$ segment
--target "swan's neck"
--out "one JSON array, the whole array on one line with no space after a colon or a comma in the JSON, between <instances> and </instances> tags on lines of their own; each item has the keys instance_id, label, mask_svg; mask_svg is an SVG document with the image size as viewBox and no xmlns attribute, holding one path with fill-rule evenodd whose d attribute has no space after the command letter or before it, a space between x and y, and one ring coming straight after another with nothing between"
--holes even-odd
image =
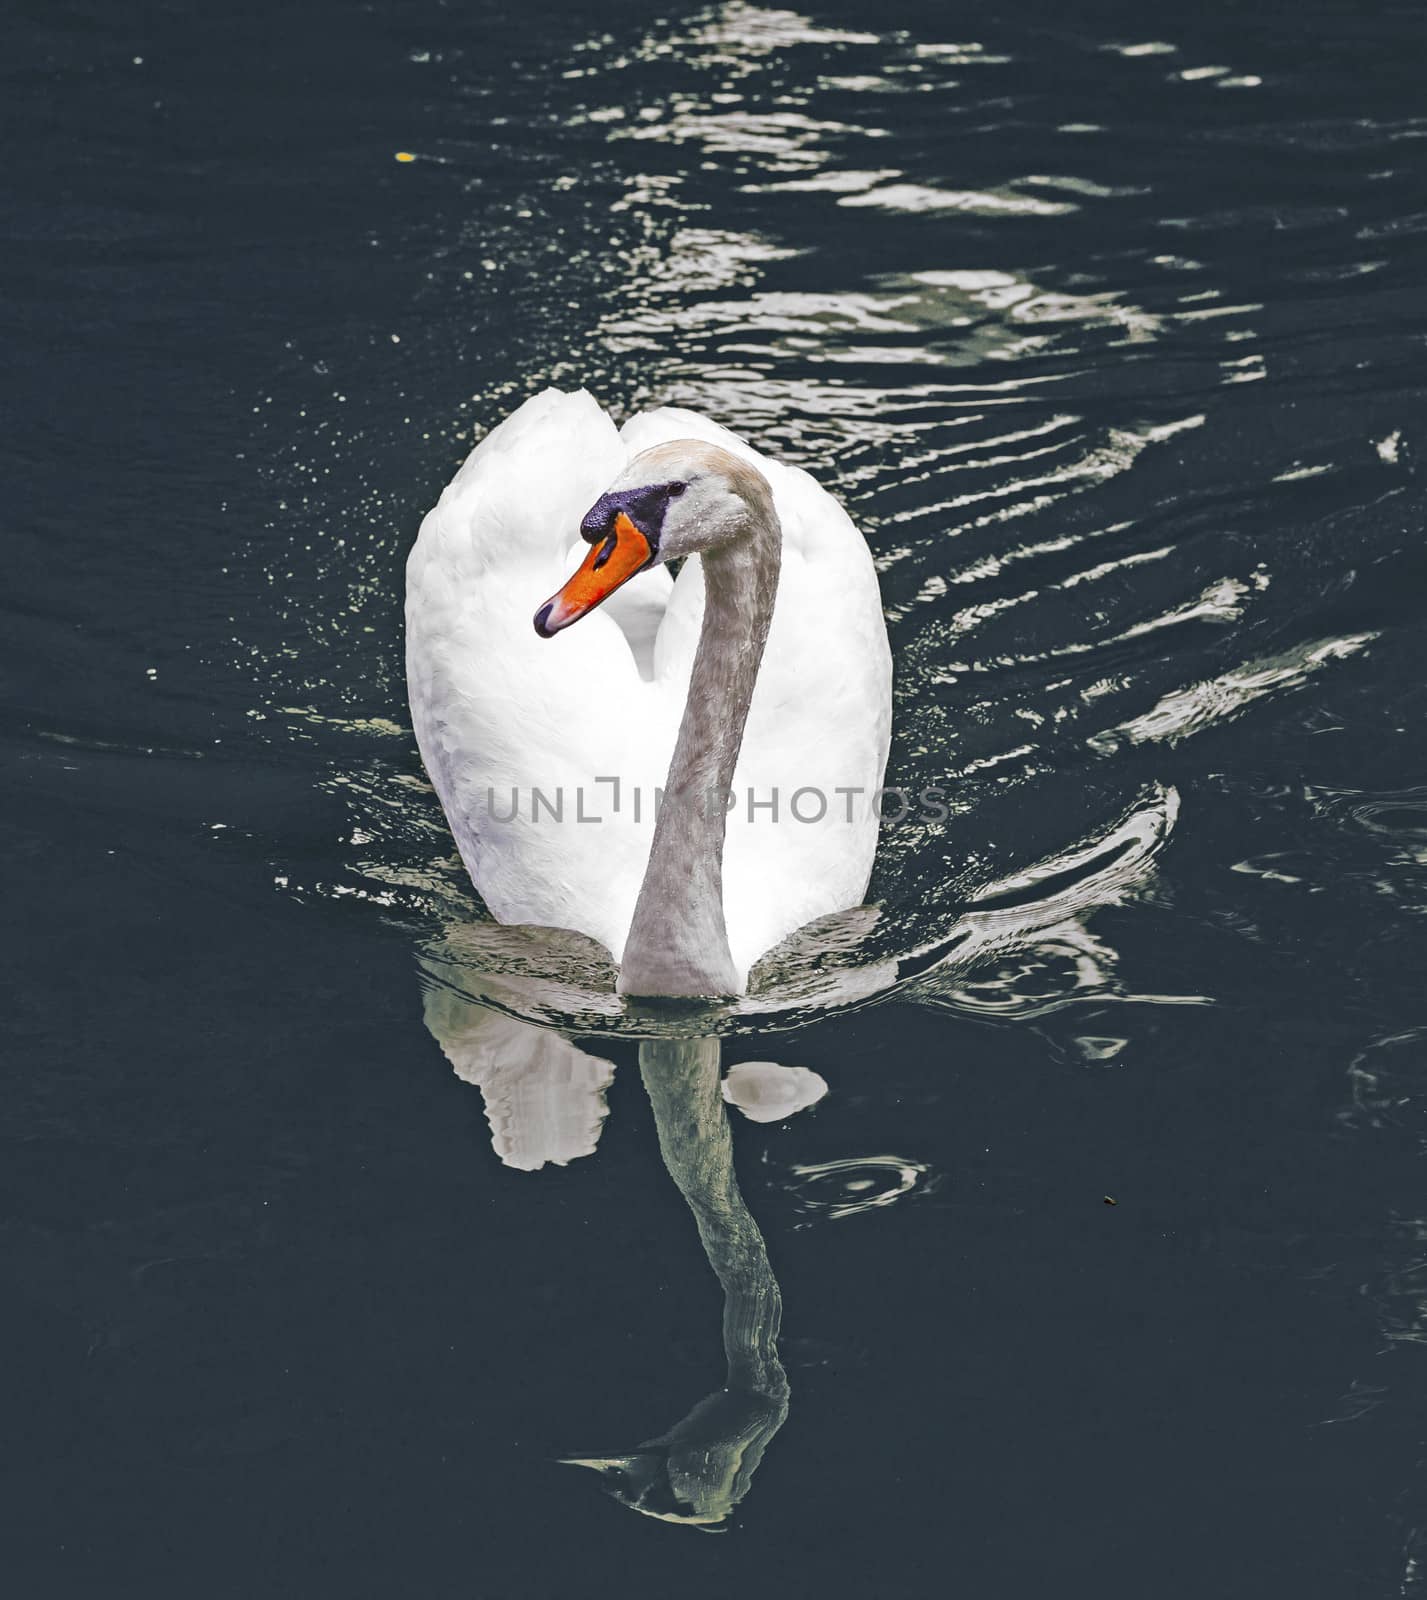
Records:
<instances>
[{"instance_id":1,"label":"swan's neck","mask_svg":"<svg viewBox=\"0 0 1427 1600\"><path fill-rule=\"evenodd\" d=\"M705 595L703 624L682 719L620 973L619 991L626 994L706 997L740 992L741 984L729 950L722 891L725 808L773 612L780 564L781 530L767 485L760 479L750 499L749 533L702 556Z\"/></svg>"}]
</instances>

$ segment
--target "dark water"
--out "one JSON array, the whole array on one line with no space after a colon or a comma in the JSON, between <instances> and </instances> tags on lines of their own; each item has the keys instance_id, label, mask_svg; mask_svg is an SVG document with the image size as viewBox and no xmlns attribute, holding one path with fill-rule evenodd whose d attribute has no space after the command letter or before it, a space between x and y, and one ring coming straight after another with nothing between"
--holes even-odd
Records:
<instances>
[{"instance_id":1,"label":"dark water","mask_svg":"<svg viewBox=\"0 0 1427 1600\"><path fill-rule=\"evenodd\" d=\"M438 5L18 6L4 60L5 594L6 1098L0 1120L4 1567L15 1595L835 1595L1374 1598L1422 1593L1427 1084L1422 391L1427 379L1427 134L1420 7L950 6ZM732 1030L721 1058L810 1068L830 1092L787 1121L724 1120L708 1053L646 1045L646 1093L627 1026L577 995L575 1045L473 1007L449 986L451 942L479 916L414 755L400 670L401 563L418 521L480 429L544 385L588 386L617 413L668 399L700 408L824 479L867 532L880 566L898 676L893 782L949 781L947 822L888 828L873 890L884 915L857 954L880 1004L830 984ZM595 1459L645 1509L731 1508L722 1539L628 1513L568 1457ZM639 1455L724 1380L723 1296L745 1384Z\"/></svg>"}]
</instances>

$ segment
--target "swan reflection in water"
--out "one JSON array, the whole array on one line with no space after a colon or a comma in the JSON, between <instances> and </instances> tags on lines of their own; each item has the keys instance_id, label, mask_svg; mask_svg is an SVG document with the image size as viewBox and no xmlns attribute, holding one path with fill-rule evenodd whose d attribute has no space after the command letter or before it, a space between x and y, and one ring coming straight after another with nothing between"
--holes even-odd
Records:
<instances>
[{"instance_id":1,"label":"swan reflection in water","mask_svg":"<svg viewBox=\"0 0 1427 1600\"><path fill-rule=\"evenodd\" d=\"M790 1390L776 1350L782 1303L760 1233L738 1190L726 1100L755 1120L782 1119L817 1101L828 1087L814 1072L770 1063L741 1063L721 1079L718 1037L642 1039L638 1061L665 1164L692 1211L706 1256L724 1291L725 1382L667 1431L626 1453L565 1458L600 1474L609 1493L647 1516L716 1529L746 1494L764 1451L787 1417ZM622 1013L608 956L578 933L529 927L454 922L424 946L425 1021L458 1075L481 1089L497 1155L508 1166L530 1171L592 1154L600 1137L613 1065L572 1043L561 1028L524 1019L564 1012L585 1038L613 1025ZM1116 953L1086 925L1095 910L1142 894L1173 823L1178 800L1172 790L1155 790L1102 836L979 892L942 945L908 959L849 969L836 997L854 1002L870 993L967 1015L1030 1020L1084 1001L1199 1005L1203 996L1130 994L1115 976ZM855 1169L859 1192L815 1206L830 1219L885 1204L923 1182L929 1169L908 1158L884 1156L792 1168L798 1180L837 1187ZM815 992L786 960L776 974L799 1002ZM871 1198L860 1188L874 1165L895 1176ZM814 975L825 979L826 939ZM752 997L776 1012L776 995ZM1100 1050L1118 1041L1085 1040Z\"/></svg>"},{"instance_id":2,"label":"swan reflection in water","mask_svg":"<svg viewBox=\"0 0 1427 1600\"><path fill-rule=\"evenodd\" d=\"M742 1199L734 1173L732 1139L721 1090L719 1039L642 1041L639 1052L641 1078L653 1108L662 1158L694 1215L701 1243L724 1292L723 1341L727 1367L725 1382L672 1427L625 1456L568 1458L569 1463L599 1470L610 1493L630 1508L661 1519L711 1528L723 1522L746 1493L766 1447L787 1418L789 1386L776 1352L782 1302L760 1231Z\"/></svg>"},{"instance_id":3,"label":"swan reflection in water","mask_svg":"<svg viewBox=\"0 0 1427 1600\"><path fill-rule=\"evenodd\" d=\"M564 1463L598 1471L607 1492L629 1508L659 1519L715 1531L747 1492L764 1451L788 1415L789 1385L776 1351L782 1300L760 1232L737 1187L725 1095L746 1097L756 1119L774 1098L784 1116L817 1098L826 1085L802 1068L744 1068L727 1091L720 1075L720 1041L715 1038L641 1040L638 1067L652 1106L663 1161L693 1214L701 1244L724 1293L723 1340L727 1369L724 1382L669 1429L622 1454L564 1457ZM481 1089L497 1155L508 1165L528 1171L593 1153L599 1135L614 1067L557 1034L476 1004L440 982L426 991L426 1023L459 1076Z\"/></svg>"}]
</instances>

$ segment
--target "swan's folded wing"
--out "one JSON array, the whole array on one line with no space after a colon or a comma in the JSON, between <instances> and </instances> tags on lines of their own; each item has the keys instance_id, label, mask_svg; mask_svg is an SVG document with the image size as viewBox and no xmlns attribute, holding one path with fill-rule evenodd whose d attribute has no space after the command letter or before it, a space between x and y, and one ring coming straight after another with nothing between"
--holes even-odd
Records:
<instances>
[{"instance_id":1,"label":"swan's folded wing","mask_svg":"<svg viewBox=\"0 0 1427 1600\"><path fill-rule=\"evenodd\" d=\"M534 611L566 579L581 516L622 468L625 454L611 422L589 396L546 391L524 405L479 445L424 522L407 567L407 675L413 722L421 752L473 881L498 919L577 928L620 950L648 849L649 813L634 819L627 806L597 829L586 820L609 809L599 777L617 774L625 785L662 783L678 712L642 680L617 617L599 611L555 639L540 639L533 628Z\"/></svg>"},{"instance_id":2,"label":"swan's folded wing","mask_svg":"<svg viewBox=\"0 0 1427 1600\"><path fill-rule=\"evenodd\" d=\"M443 580L460 581L531 560L552 561L562 556L578 533L580 518L624 464L624 452L611 419L586 390L568 393L551 388L534 395L481 440L471 452L424 521L408 565L408 584L434 561Z\"/></svg>"}]
</instances>

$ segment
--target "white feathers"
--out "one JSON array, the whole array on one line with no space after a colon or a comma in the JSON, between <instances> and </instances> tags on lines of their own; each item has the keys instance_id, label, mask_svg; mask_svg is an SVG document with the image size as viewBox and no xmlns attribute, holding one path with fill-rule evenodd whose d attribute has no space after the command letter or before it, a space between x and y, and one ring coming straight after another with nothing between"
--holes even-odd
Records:
<instances>
[{"instance_id":1,"label":"white feathers","mask_svg":"<svg viewBox=\"0 0 1427 1600\"><path fill-rule=\"evenodd\" d=\"M840 506L805 473L764 458L727 431L693 413L669 408L635 417L619 432L589 394L547 390L522 406L475 449L424 521L407 566L407 669L413 721L423 757L475 885L498 920L578 929L621 955L649 852L657 791L664 786L702 619L702 572L695 557L672 583L664 567L638 575L598 610L549 641L535 635L532 615L578 564L580 518L638 451L680 437L710 441L754 461L771 485L784 535L783 564L774 616L737 768L724 857L725 918L739 980L760 955L802 923L861 901L878 835L873 795L883 779L890 728L890 660L875 573L867 547Z\"/></svg>"}]
</instances>

